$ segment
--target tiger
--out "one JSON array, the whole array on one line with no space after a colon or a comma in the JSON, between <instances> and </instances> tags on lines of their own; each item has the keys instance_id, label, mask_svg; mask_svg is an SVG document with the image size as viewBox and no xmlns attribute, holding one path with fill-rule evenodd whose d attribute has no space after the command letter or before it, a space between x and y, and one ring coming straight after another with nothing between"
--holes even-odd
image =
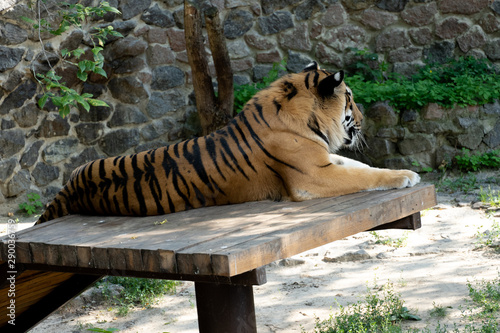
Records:
<instances>
[{"instance_id":1,"label":"tiger","mask_svg":"<svg viewBox=\"0 0 500 333\"><path fill-rule=\"evenodd\" d=\"M336 154L340 148L357 148L363 141L361 131L363 116L354 101L353 93L344 81L344 71L330 72L321 68L313 61L299 73L286 74L253 96L241 111L224 127L206 136L194 138L167 146L130 155L97 159L75 169L66 184L42 214L36 224L71 214L143 216L168 214L206 206L234 204L260 200L299 201L344 195L362 191L394 189L415 186L421 179L414 171L376 168Z\"/></svg>"}]
</instances>

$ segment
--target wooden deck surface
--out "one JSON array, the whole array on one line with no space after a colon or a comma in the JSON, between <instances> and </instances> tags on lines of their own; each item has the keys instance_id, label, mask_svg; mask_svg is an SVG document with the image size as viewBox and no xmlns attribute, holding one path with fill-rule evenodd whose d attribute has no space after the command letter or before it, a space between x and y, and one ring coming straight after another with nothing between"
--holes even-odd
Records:
<instances>
[{"instance_id":1,"label":"wooden deck surface","mask_svg":"<svg viewBox=\"0 0 500 333\"><path fill-rule=\"evenodd\" d=\"M119 270L133 272L232 277L270 263L357 233L391 222L433 206L436 202L434 185L420 185L415 187L399 190L365 192L334 198L319 199L302 202L253 202L236 205L210 207L160 216L140 217L123 217L70 215L16 233L16 262L37 265L102 271ZM0 242L0 262L6 260L7 248L5 242Z\"/></svg>"}]
</instances>

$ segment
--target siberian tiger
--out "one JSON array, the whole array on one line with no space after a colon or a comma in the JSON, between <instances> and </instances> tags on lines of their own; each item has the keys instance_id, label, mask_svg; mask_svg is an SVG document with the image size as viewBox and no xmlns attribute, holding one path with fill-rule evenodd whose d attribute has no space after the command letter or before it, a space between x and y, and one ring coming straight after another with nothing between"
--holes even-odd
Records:
<instances>
[{"instance_id":1,"label":"siberian tiger","mask_svg":"<svg viewBox=\"0 0 500 333\"><path fill-rule=\"evenodd\" d=\"M299 201L316 198L337 196L362 191L410 187L418 183L420 179L417 173L407 170L394 170L374 168L362 163L333 154L342 147L354 147L360 143L362 115L354 102L352 92L343 81L344 75L342 71L333 73L320 69L314 61L300 73L287 75L277 80L266 89L255 95L238 115L225 127L207 136L188 140L172 145L131 155L101 159L90 162L74 170L68 182L51 203L36 223L40 223L69 214L77 213L101 215L156 215L176 212L199 207L253 201L266 199Z\"/></svg>"}]
</instances>

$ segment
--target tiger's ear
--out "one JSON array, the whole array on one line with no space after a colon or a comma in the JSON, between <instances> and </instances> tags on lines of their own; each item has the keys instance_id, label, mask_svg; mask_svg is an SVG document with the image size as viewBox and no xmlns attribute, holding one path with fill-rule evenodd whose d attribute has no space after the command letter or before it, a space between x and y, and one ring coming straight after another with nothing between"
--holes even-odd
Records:
<instances>
[{"instance_id":1,"label":"tiger's ear","mask_svg":"<svg viewBox=\"0 0 500 333\"><path fill-rule=\"evenodd\" d=\"M337 73L330 75L321 81L319 82L317 90L319 95L323 97L328 97L332 95L333 95L334 91L335 88L339 86L342 82L344 78L344 72L342 71L337 72Z\"/></svg>"},{"instance_id":2,"label":"tiger's ear","mask_svg":"<svg viewBox=\"0 0 500 333\"><path fill-rule=\"evenodd\" d=\"M302 72L306 72L310 71L319 70L320 68L317 62L315 61L313 61L307 65L303 70Z\"/></svg>"}]
</instances>

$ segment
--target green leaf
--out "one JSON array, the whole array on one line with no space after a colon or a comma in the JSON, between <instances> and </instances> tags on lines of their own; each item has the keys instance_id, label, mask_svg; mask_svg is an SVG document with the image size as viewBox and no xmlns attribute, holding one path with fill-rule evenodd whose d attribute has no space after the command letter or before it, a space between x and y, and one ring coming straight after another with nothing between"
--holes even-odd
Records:
<instances>
[{"instance_id":1,"label":"green leaf","mask_svg":"<svg viewBox=\"0 0 500 333\"><path fill-rule=\"evenodd\" d=\"M86 72L82 72L78 71L77 73L77 77L81 80L85 82L88 78L88 74Z\"/></svg>"},{"instance_id":2,"label":"green leaf","mask_svg":"<svg viewBox=\"0 0 500 333\"><path fill-rule=\"evenodd\" d=\"M96 99L89 99L91 98L87 99L87 101L90 105L95 106L102 106L109 107L109 106L106 102Z\"/></svg>"},{"instance_id":3,"label":"green leaf","mask_svg":"<svg viewBox=\"0 0 500 333\"><path fill-rule=\"evenodd\" d=\"M93 72L107 78L107 73L101 68L100 67L96 67Z\"/></svg>"},{"instance_id":4,"label":"green leaf","mask_svg":"<svg viewBox=\"0 0 500 333\"><path fill-rule=\"evenodd\" d=\"M48 94L44 94L38 101L38 107L39 105L40 109L44 109L43 108L45 105L49 97L49 95Z\"/></svg>"}]
</instances>

